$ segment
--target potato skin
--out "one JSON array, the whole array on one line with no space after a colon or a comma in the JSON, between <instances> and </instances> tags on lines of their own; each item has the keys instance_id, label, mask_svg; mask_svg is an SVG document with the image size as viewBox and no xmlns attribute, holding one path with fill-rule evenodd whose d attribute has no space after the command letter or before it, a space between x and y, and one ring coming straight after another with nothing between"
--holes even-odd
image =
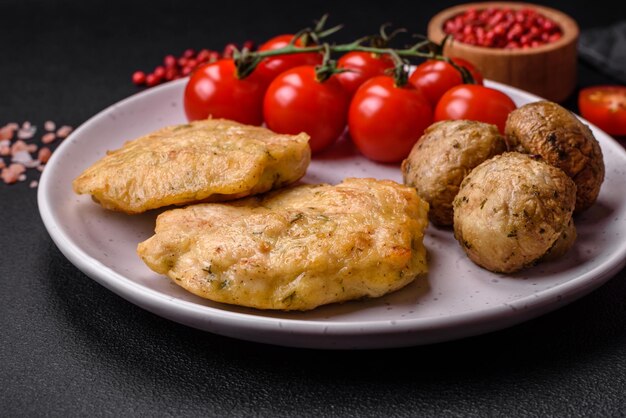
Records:
<instances>
[{"instance_id":1,"label":"potato skin","mask_svg":"<svg viewBox=\"0 0 626 418\"><path fill-rule=\"evenodd\" d=\"M550 164L561 169L574 180L577 186L576 212L582 211L593 205L600 191L601 185L604 179L605 169L601 149L591 130L570 112L556 103L545 101L540 101L527 104L510 113L506 123L505 131L510 147L516 151L539 155Z\"/></svg>"},{"instance_id":2,"label":"potato skin","mask_svg":"<svg viewBox=\"0 0 626 418\"><path fill-rule=\"evenodd\" d=\"M402 164L402 169L404 184L415 187L421 198L430 204L429 219L435 224L442 226L450 226L453 222L453 211L452 202L458 191L463 178L477 165L490 158L506 151L506 143L495 125L475 121L461 120L449 120L435 123L428 128L413 148L409 156Z\"/></svg>"},{"instance_id":3,"label":"potato skin","mask_svg":"<svg viewBox=\"0 0 626 418\"><path fill-rule=\"evenodd\" d=\"M563 171L527 154L512 152L495 157L477 166L464 180L454 202L454 234L469 258L482 267L495 272L511 273L532 265L548 252L569 225L576 202L576 185Z\"/></svg>"}]
</instances>

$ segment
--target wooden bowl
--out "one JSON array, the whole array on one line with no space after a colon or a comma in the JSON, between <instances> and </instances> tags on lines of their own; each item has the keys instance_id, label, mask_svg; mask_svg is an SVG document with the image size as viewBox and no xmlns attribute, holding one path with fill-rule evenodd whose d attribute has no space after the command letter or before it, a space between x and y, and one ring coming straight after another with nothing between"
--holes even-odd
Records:
<instances>
[{"instance_id":1,"label":"wooden bowl","mask_svg":"<svg viewBox=\"0 0 626 418\"><path fill-rule=\"evenodd\" d=\"M459 5L443 10L431 19L428 26L428 37L439 44L445 37L443 29L445 21L471 8L480 9L490 8L532 9L557 23L562 31L562 37L556 41L540 46L524 49L515 49L493 48L475 46L452 40L447 41L443 53L448 56L464 58L476 66L482 73L485 78L504 83L530 92L552 101L563 102L573 91L576 84L577 62L577 42L579 34L578 26L574 20L565 14L554 9L529 3L507 2L479 2Z\"/></svg>"}]
</instances>

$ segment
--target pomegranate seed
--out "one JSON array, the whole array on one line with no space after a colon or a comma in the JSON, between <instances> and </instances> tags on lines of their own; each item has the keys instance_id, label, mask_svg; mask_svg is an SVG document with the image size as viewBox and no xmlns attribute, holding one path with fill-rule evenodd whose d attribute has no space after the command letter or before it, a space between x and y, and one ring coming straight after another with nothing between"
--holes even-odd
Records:
<instances>
[{"instance_id":1,"label":"pomegranate seed","mask_svg":"<svg viewBox=\"0 0 626 418\"><path fill-rule=\"evenodd\" d=\"M198 54L196 58L198 62L205 62L209 60L211 52L210 51L206 49L202 49Z\"/></svg>"},{"instance_id":2,"label":"pomegranate seed","mask_svg":"<svg viewBox=\"0 0 626 418\"><path fill-rule=\"evenodd\" d=\"M195 56L195 52L194 50L190 48L191 49L186 49L183 54L183 57L188 59L193 57Z\"/></svg>"},{"instance_id":3,"label":"pomegranate seed","mask_svg":"<svg viewBox=\"0 0 626 418\"><path fill-rule=\"evenodd\" d=\"M189 59L187 63L187 66L193 69L194 68L198 65L198 62L194 59Z\"/></svg>"},{"instance_id":4,"label":"pomegranate seed","mask_svg":"<svg viewBox=\"0 0 626 418\"><path fill-rule=\"evenodd\" d=\"M248 49L246 50L251 51L255 49L255 45L253 41L249 40L246 40L243 45L243 49Z\"/></svg>"},{"instance_id":5,"label":"pomegranate seed","mask_svg":"<svg viewBox=\"0 0 626 418\"><path fill-rule=\"evenodd\" d=\"M180 57L177 62L180 67L183 67L187 65L188 59L185 57Z\"/></svg>"},{"instance_id":6,"label":"pomegranate seed","mask_svg":"<svg viewBox=\"0 0 626 418\"><path fill-rule=\"evenodd\" d=\"M182 76L188 76L193 70L193 68L186 66L182 68L181 72Z\"/></svg>"},{"instance_id":7,"label":"pomegranate seed","mask_svg":"<svg viewBox=\"0 0 626 418\"><path fill-rule=\"evenodd\" d=\"M142 71L135 71L132 76L132 82L136 85L141 85L145 83L146 81L146 74Z\"/></svg>"}]
</instances>

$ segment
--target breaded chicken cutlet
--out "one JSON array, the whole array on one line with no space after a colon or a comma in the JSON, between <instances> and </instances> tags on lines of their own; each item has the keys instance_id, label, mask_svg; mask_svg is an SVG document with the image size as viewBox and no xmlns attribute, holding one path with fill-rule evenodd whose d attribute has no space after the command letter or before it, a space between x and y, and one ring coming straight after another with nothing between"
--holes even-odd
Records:
<instances>
[{"instance_id":1,"label":"breaded chicken cutlet","mask_svg":"<svg viewBox=\"0 0 626 418\"><path fill-rule=\"evenodd\" d=\"M366 297L378 297L401 288L413 281L418 275L427 271L426 251L423 245L423 234L428 222L428 204L418 197L415 189L386 180L362 179L347 179L337 185L301 185L229 203L200 204L164 212L157 219L156 234L138 245L138 255L155 272L169 276L174 283L197 295L214 301L264 309L293 310L309 310L321 305Z\"/></svg>"},{"instance_id":2,"label":"breaded chicken cutlet","mask_svg":"<svg viewBox=\"0 0 626 418\"><path fill-rule=\"evenodd\" d=\"M170 126L126 143L122 148L112 151L83 172L73 183L74 191L79 194L89 194L106 209L133 214L171 205L182 205L199 202L231 200L264 192L293 183L303 176L310 162L309 136L304 133L297 135L280 135L262 127L250 126L223 119L209 119L176 126Z\"/></svg>"}]
</instances>

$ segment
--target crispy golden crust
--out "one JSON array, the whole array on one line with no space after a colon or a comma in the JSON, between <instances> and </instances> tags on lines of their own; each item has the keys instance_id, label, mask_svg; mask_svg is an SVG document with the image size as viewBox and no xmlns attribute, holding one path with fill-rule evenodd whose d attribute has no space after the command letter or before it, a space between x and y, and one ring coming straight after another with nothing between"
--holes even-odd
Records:
<instances>
[{"instance_id":1,"label":"crispy golden crust","mask_svg":"<svg viewBox=\"0 0 626 418\"><path fill-rule=\"evenodd\" d=\"M347 179L339 185L302 185L226 204L201 204L165 212L157 218L156 235L138 245L138 254L153 271L167 275L177 284L197 295L215 301L264 309L307 310L321 305L365 297L377 297L405 286L427 270L426 253L422 241L427 222L428 205L419 198L414 189L393 182L370 179Z\"/></svg>"},{"instance_id":2,"label":"crispy golden crust","mask_svg":"<svg viewBox=\"0 0 626 418\"><path fill-rule=\"evenodd\" d=\"M113 151L83 172L73 183L75 193L89 194L105 208L132 214L170 205L182 205L200 201L223 201L260 193L295 182L304 175L310 161L310 149L308 145L308 135L279 135L264 128L244 125L229 120L209 119L188 124L167 127L127 143L120 149Z\"/></svg>"},{"instance_id":3,"label":"crispy golden crust","mask_svg":"<svg viewBox=\"0 0 626 418\"><path fill-rule=\"evenodd\" d=\"M605 173L603 157L599 144L588 127L567 110L555 103L544 101L540 101L527 104L510 113L507 120L505 132L512 148L520 152L540 155L547 162L561 169L574 180L577 186L576 213L588 208L597 200Z\"/></svg>"},{"instance_id":4,"label":"crispy golden crust","mask_svg":"<svg viewBox=\"0 0 626 418\"><path fill-rule=\"evenodd\" d=\"M457 120L438 122L430 126L413 148L407 159L403 161L402 168L404 183L416 188L419 196L430 204L429 216L430 220L437 225L448 226L453 224L453 211L452 202L458 191L463 178L475 167L487 159L506 151L506 143L495 125L474 121Z\"/></svg>"},{"instance_id":5,"label":"crispy golden crust","mask_svg":"<svg viewBox=\"0 0 626 418\"><path fill-rule=\"evenodd\" d=\"M494 157L478 166L465 178L454 201L454 235L469 257L477 264L494 272L511 273L533 264L549 251L563 232L571 232L570 223L576 200L576 187L573 181L561 170L526 154L511 152ZM567 251L573 241L562 243Z\"/></svg>"}]
</instances>

